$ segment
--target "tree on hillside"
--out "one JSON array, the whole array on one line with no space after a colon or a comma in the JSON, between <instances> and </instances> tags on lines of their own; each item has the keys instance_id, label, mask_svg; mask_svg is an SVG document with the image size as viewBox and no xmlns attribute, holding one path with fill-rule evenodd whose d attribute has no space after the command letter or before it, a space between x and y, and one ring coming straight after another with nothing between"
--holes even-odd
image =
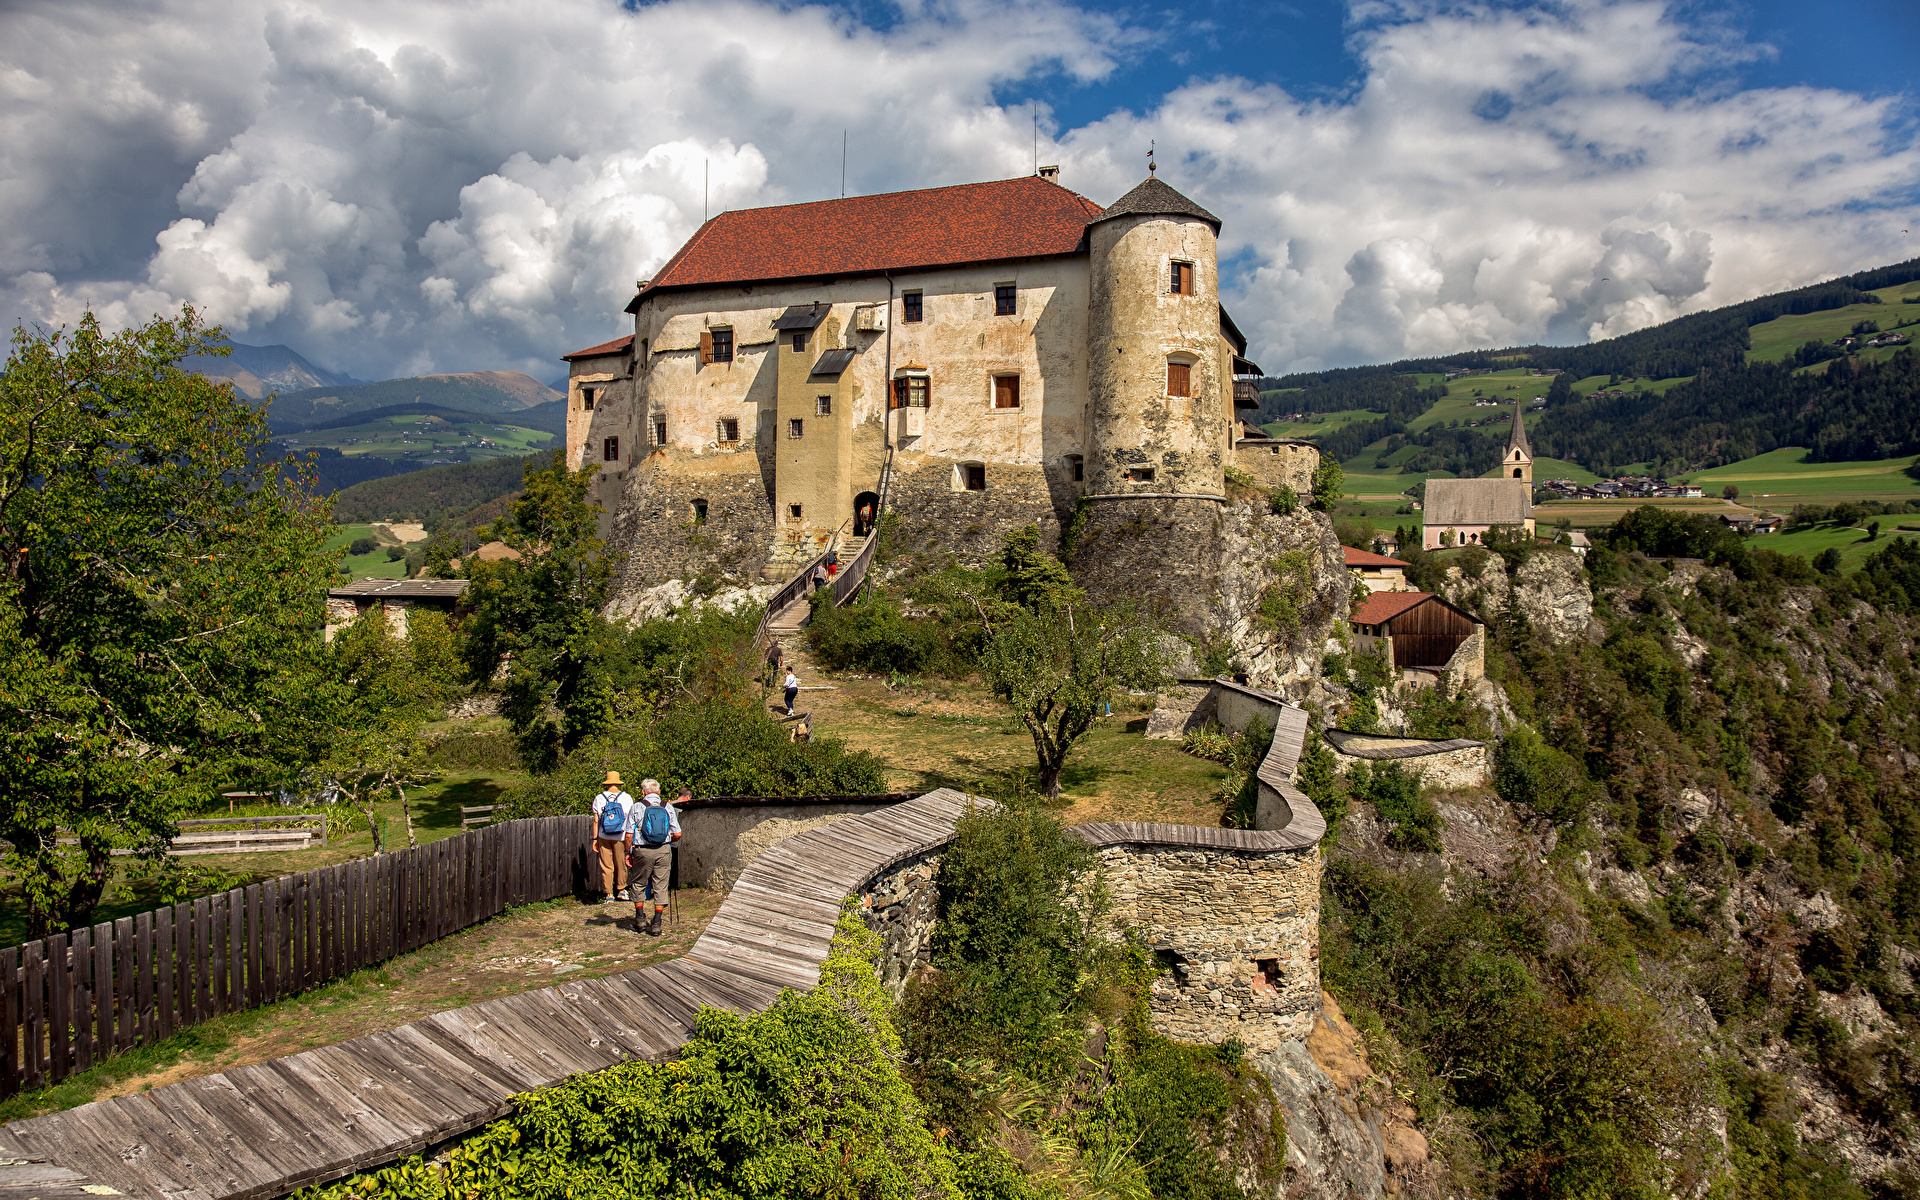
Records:
<instances>
[{"instance_id":1,"label":"tree on hillside","mask_svg":"<svg viewBox=\"0 0 1920 1200\"><path fill-rule=\"evenodd\" d=\"M1737 485L1730 483L1723 487L1722 492L1722 498L1730 501L1737 500L1740 494L1740 490Z\"/></svg>"},{"instance_id":2,"label":"tree on hillside","mask_svg":"<svg viewBox=\"0 0 1920 1200\"><path fill-rule=\"evenodd\" d=\"M119 848L158 860L182 816L225 786L275 783L310 757L318 730L311 714L325 592L337 560L320 549L333 531L326 510L299 481L283 480L263 413L224 385L177 368L186 355L224 354L219 333L188 309L133 330L108 336L90 313L73 330L48 333L17 328L0 386L0 780L0 838L11 844L4 864L20 885L31 937L92 921Z\"/></svg>"},{"instance_id":3,"label":"tree on hillside","mask_svg":"<svg viewBox=\"0 0 1920 1200\"><path fill-rule=\"evenodd\" d=\"M994 614L987 605L974 601L987 637L979 663L983 678L1020 718L1032 738L1038 763L1040 789L1047 797L1058 797L1064 765L1072 748L1116 695L1128 689L1153 690L1165 683L1165 671L1152 624L1131 608L1098 609L1077 603L1017 609L1011 614Z\"/></svg>"},{"instance_id":4,"label":"tree on hillside","mask_svg":"<svg viewBox=\"0 0 1920 1200\"><path fill-rule=\"evenodd\" d=\"M614 565L596 531L601 508L585 499L597 467L569 471L557 453L546 467L527 464L522 495L482 536L502 541L523 555L519 560L468 561L470 617L465 630L467 664L474 683L486 684L504 668L502 713L512 723L523 759L536 771L546 771L584 739L605 729L612 718L618 636L602 614Z\"/></svg>"}]
</instances>

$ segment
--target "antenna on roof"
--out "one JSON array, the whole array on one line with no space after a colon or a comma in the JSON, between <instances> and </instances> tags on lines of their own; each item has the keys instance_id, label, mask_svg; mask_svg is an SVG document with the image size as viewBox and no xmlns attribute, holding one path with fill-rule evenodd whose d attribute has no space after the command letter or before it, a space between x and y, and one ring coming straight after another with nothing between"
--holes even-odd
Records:
<instances>
[{"instance_id":1,"label":"antenna on roof","mask_svg":"<svg viewBox=\"0 0 1920 1200\"><path fill-rule=\"evenodd\" d=\"M843 160L842 181L840 194L842 199L846 196L847 149L847 131L843 127Z\"/></svg>"},{"instance_id":2,"label":"antenna on roof","mask_svg":"<svg viewBox=\"0 0 1920 1200\"><path fill-rule=\"evenodd\" d=\"M703 226L708 219L710 188L710 158L703 165Z\"/></svg>"},{"instance_id":3,"label":"antenna on roof","mask_svg":"<svg viewBox=\"0 0 1920 1200\"><path fill-rule=\"evenodd\" d=\"M1033 103L1033 152L1034 172L1037 177L1039 170L1037 159L1037 99Z\"/></svg>"}]
</instances>

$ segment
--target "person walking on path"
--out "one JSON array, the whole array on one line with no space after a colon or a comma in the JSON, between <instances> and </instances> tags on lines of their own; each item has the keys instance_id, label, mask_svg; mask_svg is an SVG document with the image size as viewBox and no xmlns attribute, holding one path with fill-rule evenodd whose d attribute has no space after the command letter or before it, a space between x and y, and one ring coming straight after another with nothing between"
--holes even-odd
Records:
<instances>
[{"instance_id":1,"label":"person walking on path","mask_svg":"<svg viewBox=\"0 0 1920 1200\"><path fill-rule=\"evenodd\" d=\"M799 688L798 678L790 667L786 673L783 685L786 715L793 716L794 706Z\"/></svg>"},{"instance_id":2,"label":"person walking on path","mask_svg":"<svg viewBox=\"0 0 1920 1200\"><path fill-rule=\"evenodd\" d=\"M636 929L651 936L661 936L663 915L667 905L672 870L673 844L683 835L676 807L663 801L658 780L643 780L641 800L634 807L634 819L629 830L632 899L635 905ZM654 908L650 924L644 917L649 894ZM690 797L690 790L682 788L681 797Z\"/></svg>"},{"instance_id":3,"label":"person walking on path","mask_svg":"<svg viewBox=\"0 0 1920 1200\"><path fill-rule=\"evenodd\" d=\"M816 564L811 573L810 578L813 588L816 592L826 585L828 575L821 565Z\"/></svg>"},{"instance_id":4,"label":"person walking on path","mask_svg":"<svg viewBox=\"0 0 1920 1200\"><path fill-rule=\"evenodd\" d=\"M592 802L595 836L595 847L600 869L603 895L600 903L629 899L627 861L625 845L630 839L630 830L634 799L622 789L622 781L618 772L608 771L604 789Z\"/></svg>"}]
</instances>

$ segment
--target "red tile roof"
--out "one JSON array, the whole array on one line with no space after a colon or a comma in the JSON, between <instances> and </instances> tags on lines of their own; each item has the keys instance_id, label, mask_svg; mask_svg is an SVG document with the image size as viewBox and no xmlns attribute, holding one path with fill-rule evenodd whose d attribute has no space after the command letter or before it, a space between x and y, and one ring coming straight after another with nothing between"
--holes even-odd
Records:
<instances>
[{"instance_id":1,"label":"red tile roof","mask_svg":"<svg viewBox=\"0 0 1920 1200\"><path fill-rule=\"evenodd\" d=\"M1397 567L1404 568L1409 565L1401 560L1359 549L1343 546L1345 565L1349 567Z\"/></svg>"},{"instance_id":2,"label":"red tile roof","mask_svg":"<svg viewBox=\"0 0 1920 1200\"><path fill-rule=\"evenodd\" d=\"M563 361L623 354L630 350L635 335L627 335L608 342L560 356Z\"/></svg>"},{"instance_id":3,"label":"red tile roof","mask_svg":"<svg viewBox=\"0 0 1920 1200\"><path fill-rule=\"evenodd\" d=\"M1379 625L1423 603L1436 598L1435 594L1420 592L1381 592L1373 594L1350 612L1349 621L1356 624Z\"/></svg>"},{"instance_id":4,"label":"red tile roof","mask_svg":"<svg viewBox=\"0 0 1920 1200\"><path fill-rule=\"evenodd\" d=\"M642 295L655 290L891 271L1072 254L1083 251L1086 225L1104 211L1098 205L1054 183L1033 176L1005 180L727 212L711 219L657 272Z\"/></svg>"}]
</instances>

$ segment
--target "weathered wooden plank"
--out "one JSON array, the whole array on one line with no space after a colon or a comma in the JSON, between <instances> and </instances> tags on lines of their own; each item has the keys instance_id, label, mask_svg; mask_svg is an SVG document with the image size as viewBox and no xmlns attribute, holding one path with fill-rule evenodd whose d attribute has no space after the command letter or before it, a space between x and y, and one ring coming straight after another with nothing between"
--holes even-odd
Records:
<instances>
[{"instance_id":1,"label":"weathered wooden plank","mask_svg":"<svg viewBox=\"0 0 1920 1200\"><path fill-rule=\"evenodd\" d=\"M247 994L246 894L241 888L227 892L227 986L226 1001L223 1012L236 1012L248 1007Z\"/></svg>"},{"instance_id":2,"label":"weathered wooden plank","mask_svg":"<svg viewBox=\"0 0 1920 1200\"><path fill-rule=\"evenodd\" d=\"M70 951L67 933L55 933L46 938L49 1048L49 1078L54 1084L63 1081L72 1070L72 1011L73 989Z\"/></svg>"},{"instance_id":3,"label":"weathered wooden plank","mask_svg":"<svg viewBox=\"0 0 1920 1200\"><path fill-rule=\"evenodd\" d=\"M133 934L134 918L126 917L115 920L113 930L116 1020L115 1048L124 1051L133 1044L138 1034L138 983L136 946Z\"/></svg>"},{"instance_id":4,"label":"weathered wooden plank","mask_svg":"<svg viewBox=\"0 0 1920 1200\"><path fill-rule=\"evenodd\" d=\"M204 1023L211 1016L211 968L210 955L213 924L210 899L203 897L195 899L192 904L193 926L192 1010L195 1023Z\"/></svg>"},{"instance_id":5,"label":"weathered wooden plank","mask_svg":"<svg viewBox=\"0 0 1920 1200\"><path fill-rule=\"evenodd\" d=\"M11 1095L20 1090L22 1085L21 1046L22 1031L20 990L19 947L0 948L0 1094Z\"/></svg>"},{"instance_id":6,"label":"weathered wooden plank","mask_svg":"<svg viewBox=\"0 0 1920 1200\"><path fill-rule=\"evenodd\" d=\"M155 989L155 956L164 950L155 943L152 911L135 914L132 923L133 1004L135 1009L137 1037L142 1045L152 1045L157 1039L157 1025Z\"/></svg>"},{"instance_id":7,"label":"weathered wooden plank","mask_svg":"<svg viewBox=\"0 0 1920 1200\"><path fill-rule=\"evenodd\" d=\"M318 958L311 986L318 986L337 976L339 923L336 911L336 886L337 868L327 867L313 871Z\"/></svg>"},{"instance_id":8,"label":"weathered wooden plank","mask_svg":"<svg viewBox=\"0 0 1920 1200\"><path fill-rule=\"evenodd\" d=\"M423 1146L426 1129L417 1122L398 1122L367 1104L364 1099L316 1060L306 1055L295 1055L227 1073L255 1102L284 1111L293 1120L306 1111L318 1114L316 1127L328 1127L337 1149L342 1150L353 1168L378 1165Z\"/></svg>"},{"instance_id":9,"label":"weathered wooden plank","mask_svg":"<svg viewBox=\"0 0 1920 1200\"><path fill-rule=\"evenodd\" d=\"M73 930L69 936L69 952L72 960L71 979L71 1019L72 1032L71 1051L74 1071L83 1071L92 1066L95 1019L92 982L93 968L93 954L90 929Z\"/></svg>"},{"instance_id":10,"label":"weathered wooden plank","mask_svg":"<svg viewBox=\"0 0 1920 1200\"><path fill-rule=\"evenodd\" d=\"M131 1123L157 1141L164 1139L172 1159L215 1183L210 1190L217 1196L250 1194L275 1186L285 1174L281 1163L266 1153L273 1124L262 1120L250 1104L237 1113L232 1105L219 1102L209 1084L225 1081L216 1076L213 1080L193 1080L179 1086L162 1088L112 1103Z\"/></svg>"},{"instance_id":11,"label":"weathered wooden plank","mask_svg":"<svg viewBox=\"0 0 1920 1200\"><path fill-rule=\"evenodd\" d=\"M684 1033L671 1025L642 1000L638 992L617 981L610 979L585 980L562 989L571 1001L575 996L590 997L599 1008L614 1014L618 1021L617 1034L631 1054L656 1062L676 1053L684 1041Z\"/></svg>"},{"instance_id":12,"label":"weathered wooden plank","mask_svg":"<svg viewBox=\"0 0 1920 1200\"><path fill-rule=\"evenodd\" d=\"M339 1064L348 1055L364 1081L362 1090L369 1103L386 1111L396 1105L427 1125L434 1135L440 1135L473 1127L479 1114L489 1110L491 1105L463 1089L461 1080L429 1070L422 1061L409 1060L388 1034L376 1034L343 1045L309 1052L329 1059L329 1065ZM328 1054L329 1049L344 1054Z\"/></svg>"},{"instance_id":13,"label":"weathered wooden plank","mask_svg":"<svg viewBox=\"0 0 1920 1200\"><path fill-rule=\"evenodd\" d=\"M269 880L260 884L259 903L260 927L256 937L260 958L261 993L259 1003L264 1004L277 1000L279 996L279 946L281 935L280 889L278 880Z\"/></svg>"},{"instance_id":14,"label":"weathered wooden plank","mask_svg":"<svg viewBox=\"0 0 1920 1200\"><path fill-rule=\"evenodd\" d=\"M578 1072L594 1069L592 1059L581 1054L571 1038L558 1037L554 1031L543 1027L536 1014L521 1011L519 1004L524 996L508 996L474 1006L474 1015L519 1042L522 1058L544 1063L548 1070L548 1085Z\"/></svg>"},{"instance_id":15,"label":"weathered wooden plank","mask_svg":"<svg viewBox=\"0 0 1920 1200\"><path fill-rule=\"evenodd\" d=\"M468 1078L470 1087L484 1086L498 1092L502 1103L532 1085L527 1081L534 1077L517 1061L511 1062L479 1049L489 1044L486 1039L472 1033L469 1022L453 1021L438 1025L430 1019L397 1028L391 1034L411 1054L458 1078Z\"/></svg>"},{"instance_id":16,"label":"weathered wooden plank","mask_svg":"<svg viewBox=\"0 0 1920 1200\"><path fill-rule=\"evenodd\" d=\"M168 1122L151 1130L133 1123L119 1105L95 1103L54 1115L57 1120L46 1119L57 1137L53 1146L45 1145L40 1135L49 1130L36 1127L31 1148L85 1174L96 1185L105 1185L133 1195L212 1200L216 1194L210 1187L216 1182L173 1156Z\"/></svg>"},{"instance_id":17,"label":"weathered wooden plank","mask_svg":"<svg viewBox=\"0 0 1920 1200\"><path fill-rule=\"evenodd\" d=\"M656 970L662 979L679 984L704 1004L744 1013L761 1011L776 999L780 989L769 984L742 977L739 973L715 968L683 959L661 964Z\"/></svg>"},{"instance_id":18,"label":"weathered wooden plank","mask_svg":"<svg viewBox=\"0 0 1920 1200\"><path fill-rule=\"evenodd\" d=\"M22 1005L24 1086L29 1090L44 1086L46 1079L45 1047L46 1031L45 985L46 971L44 941L35 941L22 946L23 964Z\"/></svg>"},{"instance_id":19,"label":"weathered wooden plank","mask_svg":"<svg viewBox=\"0 0 1920 1200\"><path fill-rule=\"evenodd\" d=\"M175 1007L175 1030L188 1028L196 1023L194 999L193 919L191 904L183 903L173 906L171 914L174 952L173 959L173 992L172 1001Z\"/></svg>"},{"instance_id":20,"label":"weathered wooden plank","mask_svg":"<svg viewBox=\"0 0 1920 1200\"><path fill-rule=\"evenodd\" d=\"M551 1067L530 1055L523 1056L522 1047L485 1017L475 1015L470 1008L438 1014L413 1023L412 1027L450 1048L459 1050L510 1076L520 1090L541 1086L550 1081Z\"/></svg>"},{"instance_id":21,"label":"weathered wooden plank","mask_svg":"<svg viewBox=\"0 0 1920 1200\"><path fill-rule=\"evenodd\" d=\"M211 922L209 941L209 998L208 1019L228 1010L228 972L229 954L227 943L228 917L226 892L209 897L209 910Z\"/></svg>"},{"instance_id":22,"label":"weathered wooden plank","mask_svg":"<svg viewBox=\"0 0 1920 1200\"><path fill-rule=\"evenodd\" d=\"M343 866L344 889L342 939L344 956L342 974L349 974L359 969L364 963L363 895L362 888L365 860L357 859Z\"/></svg>"},{"instance_id":23,"label":"weathered wooden plank","mask_svg":"<svg viewBox=\"0 0 1920 1200\"><path fill-rule=\"evenodd\" d=\"M546 988L511 998L517 1001L516 1011L533 1025L549 1033L555 1046L561 1048L568 1055L586 1064L585 1070L600 1070L631 1057L622 1042L596 1027L589 1018L587 1007L591 1002L582 995L570 1001L558 988ZM602 1020L615 1020L611 1014L602 1014Z\"/></svg>"}]
</instances>

